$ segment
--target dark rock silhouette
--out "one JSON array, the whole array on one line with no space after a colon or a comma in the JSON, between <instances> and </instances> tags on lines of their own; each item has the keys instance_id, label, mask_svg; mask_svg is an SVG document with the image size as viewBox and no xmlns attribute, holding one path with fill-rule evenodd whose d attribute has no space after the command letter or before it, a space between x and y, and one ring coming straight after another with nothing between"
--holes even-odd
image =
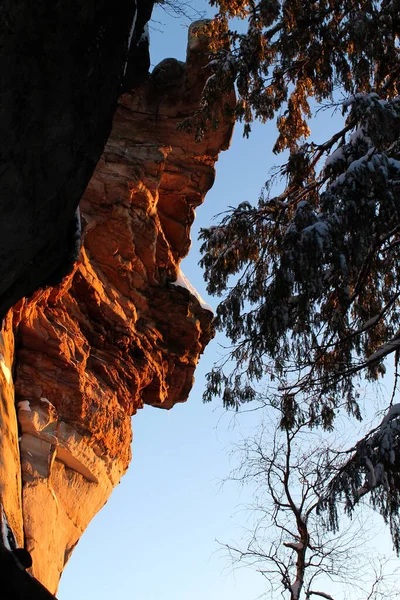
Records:
<instances>
[{"instance_id":1,"label":"dark rock silhouette","mask_svg":"<svg viewBox=\"0 0 400 600\"><path fill-rule=\"evenodd\" d=\"M0 7L0 133L0 315L4 316L6 310L20 298L31 294L40 286L46 284L69 252L68 226L107 141L125 72L134 72L137 80L147 73L146 49L141 46L140 53L134 44L128 49L129 41L142 34L145 21L150 18L153 0L138 0L138 6L131 0L84 2L77 0L49 2L45 0L3 0Z\"/></svg>"}]
</instances>

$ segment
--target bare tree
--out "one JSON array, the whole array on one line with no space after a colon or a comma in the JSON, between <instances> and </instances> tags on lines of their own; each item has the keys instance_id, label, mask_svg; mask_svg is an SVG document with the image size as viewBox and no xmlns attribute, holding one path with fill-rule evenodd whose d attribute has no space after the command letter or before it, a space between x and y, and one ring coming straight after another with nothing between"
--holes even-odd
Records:
<instances>
[{"instance_id":1,"label":"bare tree","mask_svg":"<svg viewBox=\"0 0 400 600\"><path fill-rule=\"evenodd\" d=\"M377 600L385 590L385 598L393 597L388 577L381 558L375 552L373 557L366 556L366 551L359 548L366 543L362 522L354 520L343 532L331 532L318 513L319 503L326 487L326 479L339 468L337 453L332 453L329 446L331 438L310 430L307 422L290 426L281 418L279 425L271 428L264 425L256 436L245 439L233 451L239 458L238 465L228 479L255 486L254 500L250 506L252 518L246 542L243 546L224 544L235 564L249 565L258 570L266 579L272 598L279 589L283 597L292 600L322 598L333 600L331 581L338 582L344 587L352 588L352 599ZM362 585L362 581L367 582L368 590Z\"/></svg>"}]
</instances>

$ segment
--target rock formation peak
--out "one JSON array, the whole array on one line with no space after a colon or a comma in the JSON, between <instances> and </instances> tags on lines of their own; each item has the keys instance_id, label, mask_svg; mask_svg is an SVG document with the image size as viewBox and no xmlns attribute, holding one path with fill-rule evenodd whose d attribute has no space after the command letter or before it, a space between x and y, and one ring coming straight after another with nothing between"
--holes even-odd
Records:
<instances>
[{"instance_id":1,"label":"rock formation peak","mask_svg":"<svg viewBox=\"0 0 400 600\"><path fill-rule=\"evenodd\" d=\"M24 546L33 558L32 574L54 594L63 568L81 535L94 515L99 511L126 470L131 458L131 417L146 404L167 409L188 398L198 358L213 335L212 314L180 273L180 263L190 249L190 229L196 212L214 181L214 164L220 151L228 147L233 125L222 120L218 131L211 131L197 144L192 135L177 128L180 122L195 112L207 74L207 42L190 29L186 64L169 57L158 64L138 88L121 96L114 118L111 135L78 208L82 225L82 247L72 272L59 285L42 289L19 301L4 319L1 339L2 435L6 442L0 450L0 489L3 507L19 546Z\"/></svg>"}]
</instances>

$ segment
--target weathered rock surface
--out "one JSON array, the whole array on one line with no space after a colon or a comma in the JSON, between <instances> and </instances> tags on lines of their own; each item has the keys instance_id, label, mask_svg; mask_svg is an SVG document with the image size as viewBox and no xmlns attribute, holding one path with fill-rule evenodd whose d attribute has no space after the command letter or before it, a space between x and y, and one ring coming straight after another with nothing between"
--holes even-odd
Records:
<instances>
[{"instance_id":1,"label":"weathered rock surface","mask_svg":"<svg viewBox=\"0 0 400 600\"><path fill-rule=\"evenodd\" d=\"M9 517L9 522L15 536L18 546L23 546L23 523L22 514L20 452L19 448L17 418L14 401L14 386L12 374L14 355L14 337L12 327L12 314L9 314L3 322L0 334L0 388L1 392L0 403L0 433L1 437L0 450L0 500L2 508Z\"/></svg>"},{"instance_id":2,"label":"weathered rock surface","mask_svg":"<svg viewBox=\"0 0 400 600\"><path fill-rule=\"evenodd\" d=\"M133 82L137 82L148 70L148 54L145 48L131 45L127 65L129 41L139 39L145 23L150 17L153 0L98 0L90 2L79 0L3 0L0 4L0 209L0 316L22 296L30 294L41 285L55 280L59 266L67 260L73 243L73 215L107 142L125 71Z\"/></svg>"},{"instance_id":3,"label":"weathered rock surface","mask_svg":"<svg viewBox=\"0 0 400 600\"><path fill-rule=\"evenodd\" d=\"M195 143L193 136L177 129L178 123L195 111L207 73L205 41L190 32L186 64L170 59L163 61L134 93L121 96L113 124L112 133L80 205L85 240L73 272L58 286L39 291L27 300L21 300L12 311L15 339L15 354L9 316L4 326L4 368L1 373L4 413L16 421L11 405L12 381L7 379L14 356L15 399L18 409L22 479L22 514L20 510L20 476L17 468L9 475L16 478L13 495L8 500L8 517L20 536L23 522L25 547L33 557L32 573L52 592L56 590L62 569L88 523L106 501L130 462L131 416L145 404L165 408L187 400L199 356L212 336L212 315L187 288L173 284L179 273L179 264L190 248L190 230L195 210L214 181L214 164L220 151L228 147L233 125L222 120L218 131L210 131L201 143ZM15 426L4 421L2 429L10 427L9 459L0 453L0 471L8 459L18 463Z\"/></svg>"}]
</instances>

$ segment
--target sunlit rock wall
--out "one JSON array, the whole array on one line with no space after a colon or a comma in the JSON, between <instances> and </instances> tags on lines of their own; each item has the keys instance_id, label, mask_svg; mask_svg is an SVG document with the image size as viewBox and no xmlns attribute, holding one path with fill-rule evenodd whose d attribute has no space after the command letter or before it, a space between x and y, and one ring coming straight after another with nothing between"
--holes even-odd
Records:
<instances>
[{"instance_id":1,"label":"sunlit rock wall","mask_svg":"<svg viewBox=\"0 0 400 600\"><path fill-rule=\"evenodd\" d=\"M7 477L15 478L14 491L7 500L13 525L24 541L33 558L32 573L54 593L65 564L86 526L106 501L128 467L131 457L131 417L145 404L168 409L187 399L199 356L212 336L212 315L188 288L173 284L179 274L179 263L188 252L195 207L201 204L214 179L214 164L220 151L228 147L233 126L222 119L218 131L210 131L200 144L176 126L196 109L207 73L207 50L204 39L194 36L191 28L186 64L171 59L161 62L140 88L121 97L114 120L112 134L80 204L84 243L74 271L60 286L39 291L31 298L20 301L13 309L15 348L9 318L4 326L4 367L0 374L3 391L4 416L3 429L9 429L8 457L0 453L0 466L13 462ZM12 396L13 380L19 425L22 484L22 515L19 507L21 487Z\"/></svg>"}]
</instances>

